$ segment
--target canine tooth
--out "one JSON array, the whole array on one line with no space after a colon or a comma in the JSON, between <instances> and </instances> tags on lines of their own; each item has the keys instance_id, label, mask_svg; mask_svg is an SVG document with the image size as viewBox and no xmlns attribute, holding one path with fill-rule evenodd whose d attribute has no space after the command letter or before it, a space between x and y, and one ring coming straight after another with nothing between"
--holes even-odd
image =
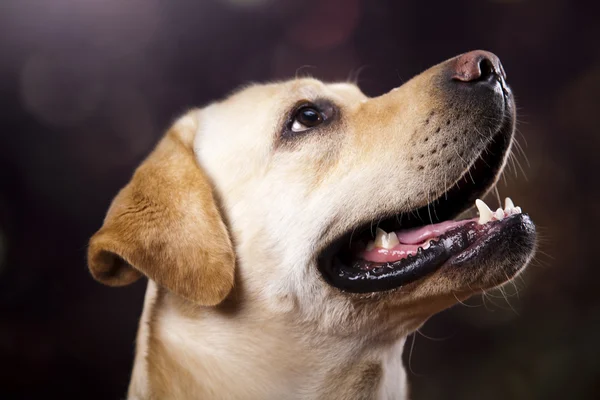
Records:
<instances>
[{"instance_id":1,"label":"canine tooth","mask_svg":"<svg viewBox=\"0 0 600 400\"><path fill-rule=\"evenodd\" d=\"M431 245L431 240L428 240L422 247L424 250L428 249Z\"/></svg>"},{"instance_id":2,"label":"canine tooth","mask_svg":"<svg viewBox=\"0 0 600 400\"><path fill-rule=\"evenodd\" d=\"M498 208L494 214L494 217L498 220L502 220L504 217L504 211L500 208Z\"/></svg>"},{"instance_id":3,"label":"canine tooth","mask_svg":"<svg viewBox=\"0 0 600 400\"><path fill-rule=\"evenodd\" d=\"M515 207L516 213L520 213L518 214L522 213L521 207L517 207L519 206Z\"/></svg>"},{"instance_id":4,"label":"canine tooth","mask_svg":"<svg viewBox=\"0 0 600 400\"><path fill-rule=\"evenodd\" d=\"M370 251L374 249L375 246L374 241L372 241L372 240L368 242L365 249L366 251Z\"/></svg>"},{"instance_id":5,"label":"canine tooth","mask_svg":"<svg viewBox=\"0 0 600 400\"><path fill-rule=\"evenodd\" d=\"M477 208L479 212L480 217L478 223L480 224L484 224L490 221L491 221L494 216L492 210L488 207L486 203L479 199L478 198L475 202Z\"/></svg>"},{"instance_id":6,"label":"canine tooth","mask_svg":"<svg viewBox=\"0 0 600 400\"><path fill-rule=\"evenodd\" d=\"M388 234L383 230L377 227L376 232L376 236L374 241L374 245L375 247L384 248L384 243L388 242L387 241L387 236Z\"/></svg>"},{"instance_id":7,"label":"canine tooth","mask_svg":"<svg viewBox=\"0 0 600 400\"><path fill-rule=\"evenodd\" d=\"M505 210L509 211L514 208L515 208L515 206L512 200L508 197L506 197L505 200Z\"/></svg>"}]
</instances>

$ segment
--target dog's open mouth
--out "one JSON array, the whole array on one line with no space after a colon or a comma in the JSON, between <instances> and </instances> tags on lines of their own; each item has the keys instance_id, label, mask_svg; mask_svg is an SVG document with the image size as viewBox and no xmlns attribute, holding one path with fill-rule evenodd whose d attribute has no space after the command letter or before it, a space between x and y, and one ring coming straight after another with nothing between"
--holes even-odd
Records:
<instances>
[{"instance_id":1,"label":"dog's open mouth","mask_svg":"<svg viewBox=\"0 0 600 400\"><path fill-rule=\"evenodd\" d=\"M354 229L332 243L321 253L319 264L324 277L331 285L349 292L365 293L394 289L422 278L446 265L459 265L464 262L490 256L494 248L500 241L531 234L534 230L533 223L510 199L506 200L504 209L490 210L485 203L478 199L493 185L502 169L510 147L513 132L512 121L507 121L487 147L456 183L436 200L408 214L394 215L383 220L370 221ZM453 221L456 216L475 204L479 212L479 218Z\"/></svg>"}]
</instances>

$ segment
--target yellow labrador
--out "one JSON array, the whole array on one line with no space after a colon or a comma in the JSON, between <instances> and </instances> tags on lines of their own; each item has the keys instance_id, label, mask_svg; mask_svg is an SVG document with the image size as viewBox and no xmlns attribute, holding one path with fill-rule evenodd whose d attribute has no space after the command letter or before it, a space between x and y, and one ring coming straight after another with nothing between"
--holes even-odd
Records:
<instances>
[{"instance_id":1,"label":"yellow labrador","mask_svg":"<svg viewBox=\"0 0 600 400\"><path fill-rule=\"evenodd\" d=\"M94 277L105 284L121 287L143 276L150 278L138 335L135 361L128 396L134 399L407 399L407 382L401 359L404 340L432 315L472 295L506 282L524 269L535 249L535 228L529 217L508 199L504 208L493 211L478 200L479 219L451 220L474 204L498 179L512 146L515 119L514 102L497 56L477 50L443 62L380 97L370 98L349 83L326 84L312 78L246 87L222 101L191 111L177 121L113 201L101 229L90 239L89 266Z\"/></svg>"}]
</instances>

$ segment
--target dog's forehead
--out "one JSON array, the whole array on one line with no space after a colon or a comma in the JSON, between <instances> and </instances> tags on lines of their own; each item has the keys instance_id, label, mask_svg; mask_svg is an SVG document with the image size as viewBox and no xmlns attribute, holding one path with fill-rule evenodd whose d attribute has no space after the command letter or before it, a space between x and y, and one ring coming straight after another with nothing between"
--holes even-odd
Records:
<instances>
[{"instance_id":1,"label":"dog's forehead","mask_svg":"<svg viewBox=\"0 0 600 400\"><path fill-rule=\"evenodd\" d=\"M325 83L316 79L303 79L291 81L290 93L311 99L322 97L326 97L342 103L349 102L351 103L363 100L367 98L355 84L347 82Z\"/></svg>"},{"instance_id":2,"label":"dog's forehead","mask_svg":"<svg viewBox=\"0 0 600 400\"><path fill-rule=\"evenodd\" d=\"M343 82L341 83L335 83L327 85L328 89L339 96L347 100L354 101L362 101L368 99L368 98L361 90L358 86L352 83Z\"/></svg>"},{"instance_id":3,"label":"dog's forehead","mask_svg":"<svg viewBox=\"0 0 600 400\"><path fill-rule=\"evenodd\" d=\"M314 78L301 78L276 83L252 85L234 93L228 100L231 101L242 101L249 97L255 101L259 99L274 101L278 103L289 101L294 102L301 100L313 100L321 98L327 98L340 103L352 103L361 101L367 98L355 84L347 82L326 83Z\"/></svg>"}]
</instances>

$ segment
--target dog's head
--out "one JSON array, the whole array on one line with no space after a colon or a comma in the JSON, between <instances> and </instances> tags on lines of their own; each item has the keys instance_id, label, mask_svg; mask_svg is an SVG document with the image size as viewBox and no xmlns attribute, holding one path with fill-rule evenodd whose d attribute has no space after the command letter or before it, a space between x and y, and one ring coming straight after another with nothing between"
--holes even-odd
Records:
<instances>
[{"instance_id":1,"label":"dog's head","mask_svg":"<svg viewBox=\"0 0 600 400\"><path fill-rule=\"evenodd\" d=\"M514 104L500 61L492 54L480 51L467 53L437 65L381 97L369 98L351 83L325 84L313 78L246 87L223 101L187 113L171 129L115 199L100 231L90 240L89 263L93 275L102 282L114 285L128 284L144 274L169 291L203 306L219 304L233 289L235 268L243 301L254 301L276 312L296 311L301 319L319 322L319 327L345 332L405 332L415 328L432 314L478 292L502 284L520 272L534 253L535 229L528 216L508 202L507 209L493 212L480 205L481 220L450 221L488 191L500 175L512 146L515 119Z\"/></svg>"}]
</instances>

